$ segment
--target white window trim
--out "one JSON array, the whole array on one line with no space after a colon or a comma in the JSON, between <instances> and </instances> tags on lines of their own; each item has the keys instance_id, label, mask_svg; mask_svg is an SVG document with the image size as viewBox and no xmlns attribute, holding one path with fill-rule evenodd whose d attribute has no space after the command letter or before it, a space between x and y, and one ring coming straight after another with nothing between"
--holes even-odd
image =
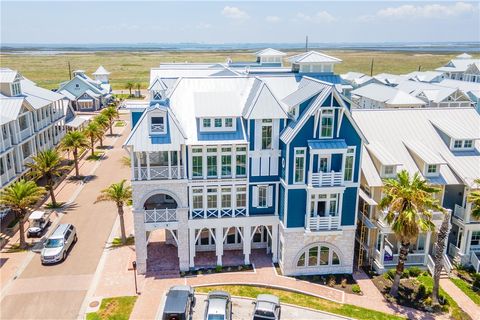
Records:
<instances>
[{"instance_id":1,"label":"white window trim","mask_svg":"<svg viewBox=\"0 0 480 320\"><path fill-rule=\"evenodd\" d=\"M306 168L306 148L304 147L300 148L294 148L293 170L293 183L296 184L305 184ZM303 158L302 180L300 181L295 181L296 165L296 159L299 158ZM297 151L303 151L303 154L297 155Z\"/></svg>"},{"instance_id":2,"label":"white window trim","mask_svg":"<svg viewBox=\"0 0 480 320\"><path fill-rule=\"evenodd\" d=\"M394 165L382 165L381 168L381 176L387 178L391 178L396 176L397 171L397 167ZM390 174L388 174L385 172L387 167L393 167L393 172Z\"/></svg>"},{"instance_id":3,"label":"white window trim","mask_svg":"<svg viewBox=\"0 0 480 320\"><path fill-rule=\"evenodd\" d=\"M166 132L167 123L166 122L166 115L164 114L153 114L149 116L150 132L152 134L165 134ZM153 126L152 119L154 118L163 118L163 130L153 130Z\"/></svg>"},{"instance_id":4,"label":"white window trim","mask_svg":"<svg viewBox=\"0 0 480 320\"><path fill-rule=\"evenodd\" d=\"M356 152L356 146L350 146L347 148L347 152L348 153L344 154L345 158L344 166L343 170L344 174L343 178L345 179L345 173L346 157L353 157L352 170L351 180L343 180L349 182L353 182L354 180L355 170ZM353 150L353 152L348 152L349 150Z\"/></svg>"},{"instance_id":5,"label":"white window trim","mask_svg":"<svg viewBox=\"0 0 480 320\"><path fill-rule=\"evenodd\" d=\"M206 117L204 118L199 118L201 131L204 132L227 132L236 131L236 121L237 123L236 117ZM221 127L215 127L215 119L221 119L222 123ZM227 127L226 124L226 119L232 119L232 127ZM210 122L210 127L205 127L204 124L204 120L209 118Z\"/></svg>"},{"instance_id":6,"label":"white window trim","mask_svg":"<svg viewBox=\"0 0 480 320\"><path fill-rule=\"evenodd\" d=\"M475 147L475 139L451 139L450 148L451 150L456 151L462 151L473 150ZM472 141L472 146L470 147L465 147L465 142L467 141ZM459 141L461 142L461 147L455 147L455 142L456 142Z\"/></svg>"},{"instance_id":7,"label":"white window trim","mask_svg":"<svg viewBox=\"0 0 480 320\"><path fill-rule=\"evenodd\" d=\"M331 108L322 108L321 113L319 119L319 127L318 125L319 130L318 135L319 139L332 139L334 135L335 112L335 109ZM322 122L323 118L330 118L332 119L331 130L331 135L329 136L323 136L321 135L322 131ZM332 114L325 114L324 116L324 111L332 111Z\"/></svg>"},{"instance_id":8,"label":"white window trim","mask_svg":"<svg viewBox=\"0 0 480 320\"><path fill-rule=\"evenodd\" d=\"M437 176L439 175L440 171L440 165L438 164L425 164L424 167L424 176L430 177ZM436 167L436 171L434 172L428 172L428 167L431 165Z\"/></svg>"},{"instance_id":9,"label":"white window trim","mask_svg":"<svg viewBox=\"0 0 480 320\"><path fill-rule=\"evenodd\" d=\"M272 150L274 147L274 128L273 124L274 120L272 119L264 119L260 120L260 134L259 132L260 138L260 148L258 149L265 150ZM263 148L263 128L266 127L271 127L270 148ZM270 120L270 122L264 122L264 120Z\"/></svg>"},{"instance_id":10,"label":"white window trim","mask_svg":"<svg viewBox=\"0 0 480 320\"><path fill-rule=\"evenodd\" d=\"M269 208L273 206L273 186L271 185L255 185L257 186L253 186L252 193L253 203L252 201L252 206L256 208L261 209ZM266 194L265 195L266 199L265 200L265 204L264 206L260 206L260 188L265 189Z\"/></svg>"}]
</instances>

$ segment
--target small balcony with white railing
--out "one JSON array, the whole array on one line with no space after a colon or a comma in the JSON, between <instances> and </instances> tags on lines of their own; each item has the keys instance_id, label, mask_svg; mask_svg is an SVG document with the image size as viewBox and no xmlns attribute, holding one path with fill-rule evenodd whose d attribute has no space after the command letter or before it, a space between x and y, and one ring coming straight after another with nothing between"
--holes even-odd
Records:
<instances>
[{"instance_id":1,"label":"small balcony with white railing","mask_svg":"<svg viewBox=\"0 0 480 320\"><path fill-rule=\"evenodd\" d=\"M453 211L453 219L457 224L462 225L472 223L480 223L480 220L477 219L471 216L471 208L472 204L470 203L466 203L465 207L456 204Z\"/></svg>"},{"instance_id":2,"label":"small balcony with white railing","mask_svg":"<svg viewBox=\"0 0 480 320\"><path fill-rule=\"evenodd\" d=\"M343 172L329 171L331 172L319 172L311 173L309 179L309 185L316 188L329 187L335 187L342 186L344 185Z\"/></svg>"},{"instance_id":3,"label":"small balcony with white railing","mask_svg":"<svg viewBox=\"0 0 480 320\"><path fill-rule=\"evenodd\" d=\"M132 174L133 180L137 181L148 180L177 180L187 178L180 151L165 151L163 152L139 152L133 153L133 158L131 158Z\"/></svg>"},{"instance_id":4,"label":"small balcony with white railing","mask_svg":"<svg viewBox=\"0 0 480 320\"><path fill-rule=\"evenodd\" d=\"M339 230L340 224L340 217L338 216L326 216L324 217L320 216L317 216L313 217L309 217L307 218L307 222L306 229L310 231L322 231Z\"/></svg>"},{"instance_id":5,"label":"small balcony with white railing","mask_svg":"<svg viewBox=\"0 0 480 320\"><path fill-rule=\"evenodd\" d=\"M161 228L168 227L177 227L178 222L177 211L177 202L173 198L168 195L164 194L155 194L148 198L144 204L144 223L151 229Z\"/></svg>"}]
</instances>

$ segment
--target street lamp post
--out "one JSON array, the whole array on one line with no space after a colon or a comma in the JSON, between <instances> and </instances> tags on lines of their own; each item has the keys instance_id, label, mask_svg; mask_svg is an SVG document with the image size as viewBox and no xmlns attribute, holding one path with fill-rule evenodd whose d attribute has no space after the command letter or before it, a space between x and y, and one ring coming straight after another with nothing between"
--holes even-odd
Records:
<instances>
[{"instance_id":1,"label":"street lamp post","mask_svg":"<svg viewBox=\"0 0 480 320\"><path fill-rule=\"evenodd\" d=\"M136 269L137 265L136 266L136 261L133 261L132 264L133 269L134 273L134 277L135 289L135 293L138 295L137 281Z\"/></svg>"}]
</instances>

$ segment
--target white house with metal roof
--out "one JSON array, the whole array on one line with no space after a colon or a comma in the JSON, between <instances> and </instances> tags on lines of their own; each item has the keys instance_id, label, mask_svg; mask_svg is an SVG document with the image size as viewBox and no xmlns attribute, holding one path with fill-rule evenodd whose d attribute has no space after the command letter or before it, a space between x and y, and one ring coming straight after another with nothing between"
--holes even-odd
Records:
<instances>
[{"instance_id":1,"label":"white house with metal roof","mask_svg":"<svg viewBox=\"0 0 480 320\"><path fill-rule=\"evenodd\" d=\"M112 100L111 87L109 81L109 76L110 74L102 65L93 73L95 80L86 75L85 70L77 70L73 71L73 77L71 80L61 83L57 91L70 101L75 111L96 111L106 106Z\"/></svg>"},{"instance_id":2,"label":"white house with metal roof","mask_svg":"<svg viewBox=\"0 0 480 320\"><path fill-rule=\"evenodd\" d=\"M27 170L25 164L30 161L33 155L42 150L52 148L58 144L65 133L65 124L67 112L73 118L73 111L68 109L68 105L64 101L62 95L39 87L33 82L23 77L19 72L6 68L0 68L0 186L4 187L23 175Z\"/></svg>"},{"instance_id":3,"label":"white house with metal roof","mask_svg":"<svg viewBox=\"0 0 480 320\"><path fill-rule=\"evenodd\" d=\"M437 71L444 72L448 78L455 80L459 80L463 81L480 83L480 59L475 59L469 54L464 53L451 60L443 66L436 69Z\"/></svg>"},{"instance_id":4,"label":"white house with metal roof","mask_svg":"<svg viewBox=\"0 0 480 320\"><path fill-rule=\"evenodd\" d=\"M355 105L355 107L366 109L391 108L416 108L425 106L426 102L399 89L381 84L372 83L356 89L351 92L351 98Z\"/></svg>"},{"instance_id":5,"label":"white house with metal roof","mask_svg":"<svg viewBox=\"0 0 480 320\"><path fill-rule=\"evenodd\" d=\"M471 190L480 187L474 184L474 180L480 178L480 115L472 108L442 108L391 109L371 110L353 109L352 116L368 141L364 149L361 173L360 214L358 218L359 229L364 228L366 234L361 244L366 256L364 260L379 271L394 267L398 261L399 245L389 225L384 220L385 213L377 206L382 197L383 178L395 177L400 170L406 170L411 174L417 173L429 182L442 190L435 196L443 207L452 211L452 224L447 253L452 260L466 264L473 264L479 270L479 261L477 255L480 251L480 224L471 217L471 204L465 200ZM436 237L435 233L428 232L420 235L415 243L411 245L406 265L412 265L432 267L432 250ZM433 221L438 228L443 219L443 213L432 212ZM451 268L450 260L444 255L446 269Z\"/></svg>"},{"instance_id":6,"label":"white house with metal roof","mask_svg":"<svg viewBox=\"0 0 480 320\"><path fill-rule=\"evenodd\" d=\"M318 68L283 68L259 66L257 62L243 64L251 66L249 72L236 72L246 67L232 63L223 69L215 63L212 67L194 64L190 70L187 64L154 68L151 75L151 102L130 102L125 105L131 112L133 129L124 146L131 153L134 221L138 272L160 268L149 259L155 252L172 250L178 257L178 270L208 266L248 264L255 255L266 255L279 264L285 274L299 274L353 272L355 222L360 162L363 138L351 118L348 104L337 90L336 84L342 81L338 75L333 74L333 64L340 60L312 52L310 59L294 58L301 66L329 66ZM162 241L149 244L146 231L152 239L159 228L166 233ZM223 71L232 72L228 77Z\"/></svg>"}]
</instances>

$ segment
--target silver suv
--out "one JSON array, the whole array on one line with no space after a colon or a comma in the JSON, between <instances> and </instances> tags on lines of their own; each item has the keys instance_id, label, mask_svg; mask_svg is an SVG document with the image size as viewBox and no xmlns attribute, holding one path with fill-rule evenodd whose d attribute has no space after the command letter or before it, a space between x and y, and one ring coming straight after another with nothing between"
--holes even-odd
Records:
<instances>
[{"instance_id":1,"label":"silver suv","mask_svg":"<svg viewBox=\"0 0 480 320\"><path fill-rule=\"evenodd\" d=\"M211 291L208 295L206 302L207 303L205 311L205 315L204 320L232 320L232 304L230 294L224 291Z\"/></svg>"},{"instance_id":2,"label":"silver suv","mask_svg":"<svg viewBox=\"0 0 480 320\"><path fill-rule=\"evenodd\" d=\"M279 320L280 318L281 310L279 298L277 296L268 294L258 294L256 301L252 303L255 305L253 316L253 320Z\"/></svg>"},{"instance_id":3,"label":"silver suv","mask_svg":"<svg viewBox=\"0 0 480 320\"><path fill-rule=\"evenodd\" d=\"M74 226L70 224L60 224L55 230L47 239L41 252L41 260L42 264L47 264L59 262L65 260L68 252L73 243L77 242L77 237L76 230Z\"/></svg>"}]
</instances>

